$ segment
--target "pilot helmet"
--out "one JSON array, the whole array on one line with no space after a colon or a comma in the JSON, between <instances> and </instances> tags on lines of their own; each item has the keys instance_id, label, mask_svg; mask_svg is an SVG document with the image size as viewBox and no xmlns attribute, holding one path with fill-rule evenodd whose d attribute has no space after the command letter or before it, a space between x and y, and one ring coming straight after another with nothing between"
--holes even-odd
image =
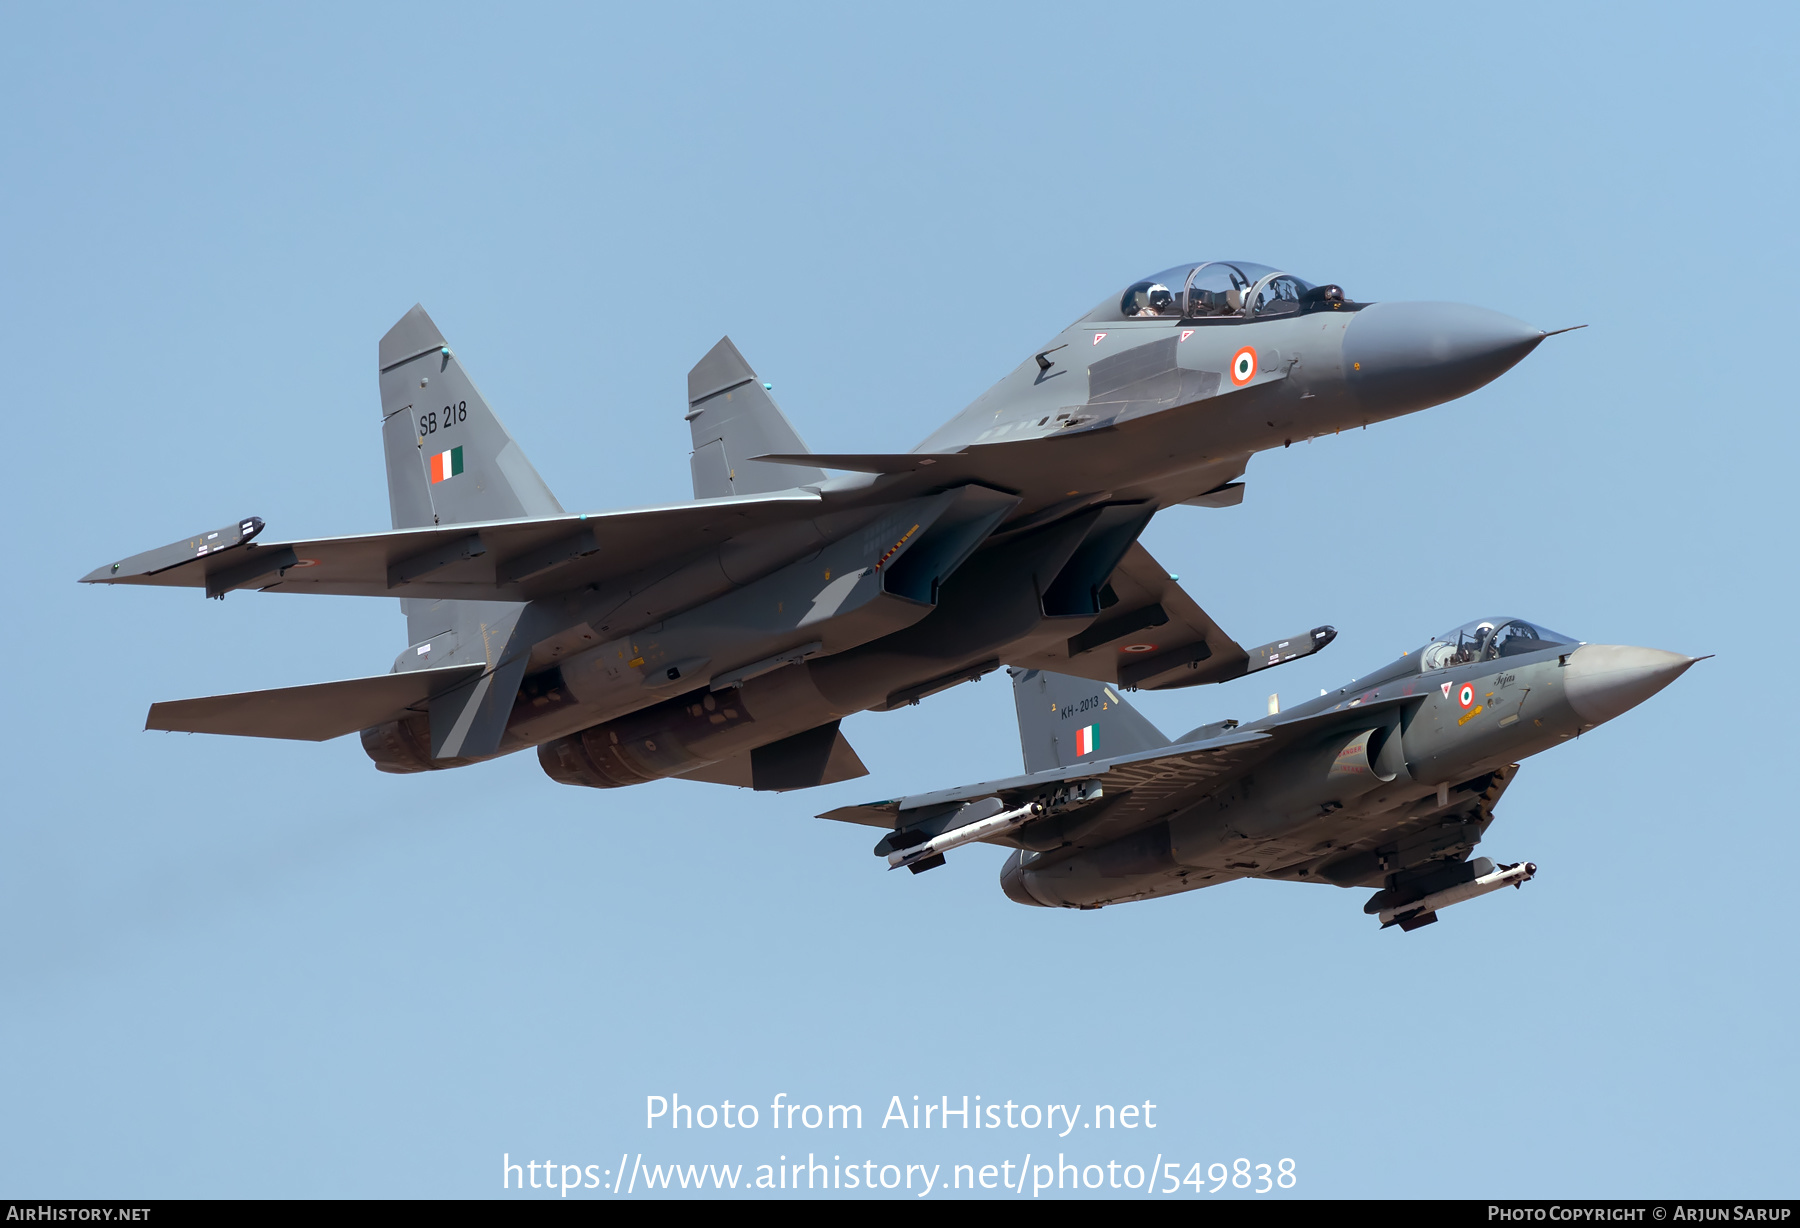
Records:
<instances>
[{"instance_id":1,"label":"pilot helmet","mask_svg":"<svg viewBox=\"0 0 1800 1228\"><path fill-rule=\"evenodd\" d=\"M1121 305L1126 317L1153 315L1164 315L1175 314L1175 296L1166 285L1151 280L1132 285L1126 292Z\"/></svg>"}]
</instances>

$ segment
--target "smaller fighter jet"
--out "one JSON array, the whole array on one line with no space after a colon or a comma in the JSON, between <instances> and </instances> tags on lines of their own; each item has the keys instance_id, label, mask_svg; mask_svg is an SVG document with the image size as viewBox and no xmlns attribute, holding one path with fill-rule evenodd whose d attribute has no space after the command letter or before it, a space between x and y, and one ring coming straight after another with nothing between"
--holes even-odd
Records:
<instances>
[{"instance_id":1,"label":"smaller fighter jet","mask_svg":"<svg viewBox=\"0 0 1800 1228\"><path fill-rule=\"evenodd\" d=\"M1226 720L1196 728L1171 742L1106 683L1039 670L1011 669L1025 775L832 811L819 817L891 828L873 850L893 867L916 873L942 865L949 850L977 841L1013 846L1000 877L1004 894L1020 904L1088 909L1197 889L1245 877L1379 888L1363 910L1407 931L1434 923L1441 908L1532 879L1537 866L1472 857L1522 760L1610 720L1659 692L1700 659L1647 648L1582 643L1522 619L1500 617L1466 623L1351 684L1283 712L1271 695L1268 716L1248 723Z\"/></svg>"}]
</instances>

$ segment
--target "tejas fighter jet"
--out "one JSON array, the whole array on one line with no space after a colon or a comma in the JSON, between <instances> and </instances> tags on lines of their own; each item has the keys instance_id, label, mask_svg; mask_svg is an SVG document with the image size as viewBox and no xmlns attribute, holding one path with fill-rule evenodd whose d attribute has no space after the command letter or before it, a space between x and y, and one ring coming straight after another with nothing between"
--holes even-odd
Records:
<instances>
[{"instance_id":1,"label":"tejas fighter jet","mask_svg":"<svg viewBox=\"0 0 1800 1228\"><path fill-rule=\"evenodd\" d=\"M1000 878L1005 895L1020 904L1088 908L1164 896L1246 877L1381 888L1364 906L1384 924L1409 930L1436 922L1439 909L1532 878L1536 866L1471 858L1522 758L1561 743L1632 708L1671 683L1699 659L1652 649L1582 643L1520 619L1491 617L1462 626L1335 692L1246 724L1222 720L1169 741L1109 685L1038 670L1011 671L1026 775L831 812L820 817L892 828L874 848L893 868L928 869L944 864L946 851L977 840L1013 846Z\"/></svg>"},{"instance_id":2,"label":"tejas fighter jet","mask_svg":"<svg viewBox=\"0 0 1800 1228\"><path fill-rule=\"evenodd\" d=\"M355 731L381 771L445 769L536 746L546 773L564 783L607 788L674 776L780 791L864 774L837 725L848 713L901 706L1009 663L1150 689L1230 679L1283 658L1273 646L1247 651L1218 628L1136 541L1159 508L1235 504L1251 453L1413 412L1480 388L1527 355L1547 334L1490 310L1445 303L1360 303L1271 268L1235 261L1189 264L1132 284L1065 330L912 452L892 455L812 455L728 337L688 373L694 501L614 512L566 512L482 397L428 314L415 306L379 342L379 382L393 531L330 539L263 541L256 516L94 570L86 582L200 587L213 598L237 589L400 598L410 641L387 675L153 705L148 728L322 741Z\"/></svg>"}]
</instances>

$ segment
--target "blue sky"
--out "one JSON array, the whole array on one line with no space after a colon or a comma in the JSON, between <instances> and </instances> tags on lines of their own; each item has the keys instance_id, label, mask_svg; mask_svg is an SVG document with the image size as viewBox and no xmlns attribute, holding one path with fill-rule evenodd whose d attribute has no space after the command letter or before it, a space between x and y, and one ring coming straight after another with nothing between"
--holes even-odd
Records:
<instances>
[{"instance_id":1,"label":"blue sky","mask_svg":"<svg viewBox=\"0 0 1800 1228\"><path fill-rule=\"evenodd\" d=\"M413 9L69 6L14 10L0 54L0 354L10 375L7 592L15 645L0 750L0 1191L10 1196L497 1195L501 1158L763 1163L798 1146L860 1160L998 1163L1053 1140L880 1130L889 1097L1159 1104L1155 1143L1060 1140L1098 1161L1293 1159L1310 1196L1757 1196L1792 1192L1796 908L1790 882L1792 543L1795 17L1788 6L929 7L630 10L432 6ZM1482 851L1543 867L1529 889L1473 903L1419 933L1376 932L1354 891L1252 882L1094 914L1020 909L998 891L998 850L968 849L928 876L886 874L866 832L809 818L832 806L1009 773L1019 760L1004 676L845 725L871 777L803 794L762 796L680 781L602 793L552 785L529 755L423 778L378 775L353 738L317 746L142 733L150 701L382 672L405 637L387 602L78 588L89 567L252 513L286 537L386 528L374 364L377 337L422 300L563 503L596 510L686 497L685 370L728 332L816 450L906 449L1092 304L1150 269L1221 255L1272 263L1368 299L1476 302L1569 334L1462 402L1254 460L1240 509L1161 513L1146 544L1245 643L1330 621L1339 642L1276 676L1141 703L1166 730L1260 712L1268 689L1314 694L1475 615L1512 611L1585 639L1719 654L1616 724L1527 763ZM853 1136L646 1132L647 1094L701 1102L860 1102L872 1119Z\"/></svg>"}]
</instances>

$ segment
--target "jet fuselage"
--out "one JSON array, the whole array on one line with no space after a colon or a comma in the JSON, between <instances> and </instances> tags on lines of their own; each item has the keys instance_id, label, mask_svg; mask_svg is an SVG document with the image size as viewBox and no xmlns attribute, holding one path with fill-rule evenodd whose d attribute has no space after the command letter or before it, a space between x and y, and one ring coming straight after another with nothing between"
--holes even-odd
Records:
<instances>
[{"instance_id":1,"label":"jet fuselage","mask_svg":"<svg viewBox=\"0 0 1800 1228\"><path fill-rule=\"evenodd\" d=\"M1350 885L1378 885L1395 872L1419 865L1454 863L1469 854L1491 820L1491 806L1524 757L1542 752L1621 713L1661 689L1694 662L1677 654L1621 646L1559 643L1531 653L1434 669L1416 653L1326 696L1240 727L1239 733L1310 723L1306 737L1240 774L1168 799L1166 814L1126 832L1108 831L1104 813L1073 814L1063 823L1024 828L1001 876L1006 894L1019 903L1084 908L1164 896L1249 876Z\"/></svg>"},{"instance_id":2,"label":"jet fuselage","mask_svg":"<svg viewBox=\"0 0 1800 1228\"><path fill-rule=\"evenodd\" d=\"M895 706L995 668L1043 644L1067 641L1098 619L1101 609L1052 610L1041 599L1085 536L1078 518L1096 506L1156 509L1207 496L1242 474L1251 454L1416 411L1480 387L1522 358L1543 338L1538 330L1488 310L1453 304L1310 303L1304 310L1274 317L1109 319L1111 300L1049 342L917 449L948 484L992 480L975 459L1000 445L1030 445L1029 462L1012 466L989 490L1015 499L972 558L908 602L865 610L854 598L881 596L872 579L850 593L858 614L804 624L831 583L841 584L859 566L872 578L883 554L917 526L919 507L894 504L891 474L856 474L821 487L842 510L778 541L806 554L764 576L757 567L780 556L774 538L755 560L732 569L703 560L700 574L720 591L712 600L667 614L686 595L682 583L658 580L647 591L560 600L556 611L525 615L560 628L558 643L607 637L558 675L526 682L498 753L542 745L545 770L567 783L622 784L683 773L872 708ZM718 673L812 649L721 694L716 684L683 689L677 681L695 665ZM581 744L547 745L589 729ZM681 594L658 600L657 585Z\"/></svg>"}]
</instances>

